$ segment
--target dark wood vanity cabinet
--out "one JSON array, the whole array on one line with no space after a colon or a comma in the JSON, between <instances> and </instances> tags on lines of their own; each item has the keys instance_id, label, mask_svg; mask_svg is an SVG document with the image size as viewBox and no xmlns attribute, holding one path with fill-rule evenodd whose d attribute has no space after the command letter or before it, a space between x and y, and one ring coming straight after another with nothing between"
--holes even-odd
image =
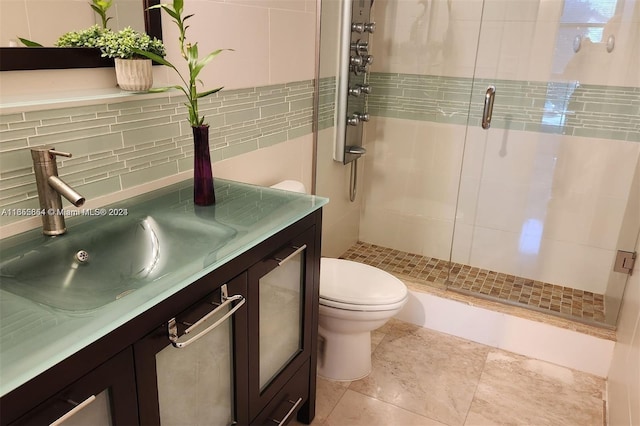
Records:
<instances>
[{"instance_id":1,"label":"dark wood vanity cabinet","mask_svg":"<svg viewBox=\"0 0 640 426\"><path fill-rule=\"evenodd\" d=\"M298 412L300 421L311 422L315 408L315 376L317 331L318 288L307 283L313 283L319 254L316 250L313 229L309 229L302 234L292 239L280 248L258 262L248 270L249 290L249 404L252 420L255 424L277 424L289 422ZM296 382L295 377L311 378L303 383Z\"/></svg>"},{"instance_id":2,"label":"dark wood vanity cabinet","mask_svg":"<svg viewBox=\"0 0 640 426\"><path fill-rule=\"evenodd\" d=\"M198 422L215 425L236 424L274 425L287 423L294 418L309 424L315 416L316 357L319 285L321 210L317 210L243 253L19 388L1 398L0 424L49 424L72 407L59 401L76 404L102 392L110 420L104 424L125 425L188 424ZM86 364L94 360L94 368L74 370L74 366ZM189 412L192 418L180 417L181 412Z\"/></svg>"},{"instance_id":3,"label":"dark wood vanity cabinet","mask_svg":"<svg viewBox=\"0 0 640 426\"><path fill-rule=\"evenodd\" d=\"M249 423L246 399L247 365L247 287L246 272L227 282L220 283L215 290L182 312L176 312L163 324L134 344L140 423L144 425L166 424L170 425L211 424L224 425Z\"/></svg>"},{"instance_id":4,"label":"dark wood vanity cabinet","mask_svg":"<svg viewBox=\"0 0 640 426\"><path fill-rule=\"evenodd\" d=\"M73 383L46 400L12 423L12 425L47 425L60 423L69 426L78 425L104 426L112 424L119 425L136 424L138 420L135 379L132 351L129 347ZM0 416L5 415L3 406L3 412Z\"/></svg>"}]
</instances>

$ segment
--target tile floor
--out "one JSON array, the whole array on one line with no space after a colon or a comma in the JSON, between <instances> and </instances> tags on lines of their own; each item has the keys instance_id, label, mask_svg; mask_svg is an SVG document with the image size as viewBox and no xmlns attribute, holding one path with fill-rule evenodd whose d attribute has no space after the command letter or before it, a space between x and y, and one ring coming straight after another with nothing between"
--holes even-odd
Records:
<instances>
[{"instance_id":1,"label":"tile floor","mask_svg":"<svg viewBox=\"0 0 640 426\"><path fill-rule=\"evenodd\" d=\"M312 425L323 426L403 426L408 425L443 426L519 425L588 426L603 425L605 380L591 375L518 355L392 319L389 323L372 334L372 373L364 379L351 382L335 382L319 378L316 417Z\"/></svg>"},{"instance_id":2,"label":"tile floor","mask_svg":"<svg viewBox=\"0 0 640 426\"><path fill-rule=\"evenodd\" d=\"M450 288L536 309L551 314L557 314L588 322L601 323L605 321L605 307L603 295L497 272L432 258L358 241L343 254L342 258L367 264L380 268L401 277L407 277L422 282L427 285L446 285Z\"/></svg>"}]
</instances>

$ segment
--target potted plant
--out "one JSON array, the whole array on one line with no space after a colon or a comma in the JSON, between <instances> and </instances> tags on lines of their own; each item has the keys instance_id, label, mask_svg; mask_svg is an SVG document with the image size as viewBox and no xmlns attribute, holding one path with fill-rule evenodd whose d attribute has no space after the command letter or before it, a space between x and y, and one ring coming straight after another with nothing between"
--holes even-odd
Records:
<instances>
[{"instance_id":1,"label":"potted plant","mask_svg":"<svg viewBox=\"0 0 640 426\"><path fill-rule=\"evenodd\" d=\"M198 109L198 100L220 91L223 87L202 91L197 91L197 82L203 83L198 79L199 73L211 60L224 50L234 50L232 49L220 49L212 52L200 59L197 42L192 44L186 41L186 30L185 21L194 15L183 16L184 0L173 0L173 5L159 4L150 8L160 8L166 12L178 27L180 33L179 38L180 53L187 63L189 74L187 78L171 63L162 57L150 51L136 50L137 53L171 68L177 73L183 84L160 88L151 89L152 92L159 92L171 89L177 89L183 92L186 97L185 105L188 110L188 120L191 126L194 139L194 204L199 205L210 205L215 203L215 197L209 147L209 125L204 122L204 116L200 116Z\"/></svg>"},{"instance_id":2,"label":"potted plant","mask_svg":"<svg viewBox=\"0 0 640 426\"><path fill-rule=\"evenodd\" d=\"M120 89L134 91L145 91L151 88L153 83L152 60L136 52L141 51L147 51L158 57L165 57L165 48L161 41L146 34L137 32L130 27L118 31L104 31L97 42L103 57L114 58L117 81Z\"/></svg>"},{"instance_id":3,"label":"potted plant","mask_svg":"<svg viewBox=\"0 0 640 426\"><path fill-rule=\"evenodd\" d=\"M95 25L84 30L68 32L62 35L55 44L58 47L84 47L100 49L102 57L114 58L118 86L124 90L137 91L146 91L153 85L152 60L137 52L146 51L152 53L156 57L161 58L166 55L163 42L144 33L138 32L129 27L117 32Z\"/></svg>"},{"instance_id":4,"label":"potted plant","mask_svg":"<svg viewBox=\"0 0 640 426\"><path fill-rule=\"evenodd\" d=\"M78 31L70 31L59 37L53 46L60 47L76 47L99 48L99 41L104 33L111 30L95 25L94 25L86 29Z\"/></svg>"}]
</instances>

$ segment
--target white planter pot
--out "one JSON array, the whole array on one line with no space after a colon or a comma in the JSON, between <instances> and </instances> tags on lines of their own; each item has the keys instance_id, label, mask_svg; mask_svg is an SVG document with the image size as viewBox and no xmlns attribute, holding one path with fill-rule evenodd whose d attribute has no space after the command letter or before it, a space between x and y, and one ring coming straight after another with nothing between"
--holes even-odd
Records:
<instances>
[{"instance_id":1,"label":"white planter pot","mask_svg":"<svg viewBox=\"0 0 640 426\"><path fill-rule=\"evenodd\" d=\"M118 86L123 90L134 91L145 91L152 87L153 82L152 65L152 61L149 59L127 59L115 58L115 67Z\"/></svg>"}]
</instances>

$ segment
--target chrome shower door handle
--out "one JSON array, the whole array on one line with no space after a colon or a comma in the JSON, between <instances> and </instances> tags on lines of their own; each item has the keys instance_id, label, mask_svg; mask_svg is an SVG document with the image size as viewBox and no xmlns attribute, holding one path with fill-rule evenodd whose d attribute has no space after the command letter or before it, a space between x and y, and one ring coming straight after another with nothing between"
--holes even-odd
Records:
<instances>
[{"instance_id":1,"label":"chrome shower door handle","mask_svg":"<svg viewBox=\"0 0 640 426\"><path fill-rule=\"evenodd\" d=\"M495 96L496 91L495 86L489 86L486 91L484 102L484 106L482 120L482 129L489 129L491 124L493 108Z\"/></svg>"}]
</instances>

